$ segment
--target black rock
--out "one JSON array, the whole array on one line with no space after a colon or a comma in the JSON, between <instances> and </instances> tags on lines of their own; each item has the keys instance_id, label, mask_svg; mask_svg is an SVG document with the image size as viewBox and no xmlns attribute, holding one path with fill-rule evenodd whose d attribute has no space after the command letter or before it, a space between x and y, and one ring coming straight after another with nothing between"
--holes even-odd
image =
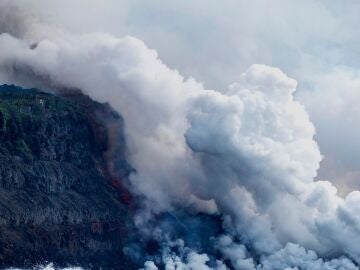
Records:
<instances>
[{"instance_id":1,"label":"black rock","mask_svg":"<svg viewBox=\"0 0 360 270\"><path fill-rule=\"evenodd\" d=\"M95 102L78 91L66 91L56 95L44 93L34 89L26 90L13 86L0 86L0 267L25 267L41 263L52 262L58 265L78 265L106 269L135 269L123 254L123 246L132 227L131 197L124 187L128 176L132 170L127 162L122 118L107 105Z\"/></svg>"}]
</instances>

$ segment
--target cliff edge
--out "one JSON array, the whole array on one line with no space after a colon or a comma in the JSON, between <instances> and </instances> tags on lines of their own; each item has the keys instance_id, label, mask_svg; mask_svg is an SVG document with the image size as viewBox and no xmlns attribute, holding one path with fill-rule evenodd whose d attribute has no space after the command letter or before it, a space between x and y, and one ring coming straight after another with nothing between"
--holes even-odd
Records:
<instances>
[{"instance_id":1,"label":"cliff edge","mask_svg":"<svg viewBox=\"0 0 360 270\"><path fill-rule=\"evenodd\" d=\"M24 267L48 261L60 264L64 262L74 265L121 269L132 269L122 252L127 233L131 228L131 198L123 186L123 182L132 170L126 161L125 142L123 135L123 119L107 105L95 102L77 91L65 91L60 95L48 94L35 89L23 89L15 86L3 85L0 89L0 267Z\"/></svg>"}]
</instances>

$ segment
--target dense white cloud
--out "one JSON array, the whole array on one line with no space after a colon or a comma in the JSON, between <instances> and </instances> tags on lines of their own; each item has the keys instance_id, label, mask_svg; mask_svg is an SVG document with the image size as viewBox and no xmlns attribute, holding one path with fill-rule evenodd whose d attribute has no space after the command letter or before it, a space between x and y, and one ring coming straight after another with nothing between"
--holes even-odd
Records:
<instances>
[{"instance_id":1,"label":"dense white cloud","mask_svg":"<svg viewBox=\"0 0 360 270\"><path fill-rule=\"evenodd\" d=\"M190 128L186 134L187 141L192 150L198 154L207 177L204 184L207 197L212 198L228 213L230 212L240 232L247 231L248 240L264 252L271 252L279 246L278 237L273 236L271 227L274 222L271 218L273 205L288 195L288 203L292 203L294 217L298 226L293 227L292 237L295 237L299 230L303 232L301 238L305 240L308 233L306 228L301 228L301 223L295 212L299 203L291 197L296 197L306 191L306 186L315 177L321 157L317 146L313 139L314 129L301 105L293 100L292 94L296 86L296 82L288 77L279 70L260 65L254 65L245 73L241 77L238 83L232 84L227 95L216 92L205 91L194 103L194 108L189 114Z\"/></svg>"},{"instance_id":2,"label":"dense white cloud","mask_svg":"<svg viewBox=\"0 0 360 270\"><path fill-rule=\"evenodd\" d=\"M291 269L296 270L300 269L307 270L358 270L358 267L350 260L344 257L326 260L321 258L312 250L307 250L296 244L288 243L285 247L270 255L263 255L258 259L254 259L245 246L234 242L232 238L226 235L218 237L217 244L217 248L223 254L223 259L231 262L232 269L239 270L289 270ZM162 262L166 270L228 270L229 268L221 261L217 261L210 266L209 261L209 257L205 254L200 254L193 251L190 251L180 254L165 252L162 258ZM154 270L159 269L153 261L147 261L144 266L144 270Z\"/></svg>"},{"instance_id":3,"label":"dense white cloud","mask_svg":"<svg viewBox=\"0 0 360 270\"><path fill-rule=\"evenodd\" d=\"M275 2L258 0L222 1L211 0L185 1L155 1L109 0L47 1L31 1L17 0L21 5L34 7L41 18L55 25L80 33L99 31L110 32L116 36L131 35L141 38L148 46L157 50L164 61L170 66L179 70L186 76L194 76L209 88L225 89L228 84L238 79L238 75L254 63L260 63L278 67L299 81L299 95L315 92L321 98L316 98L316 104L310 99L301 99L309 111L317 130L317 138L324 157L320 178L328 178L336 184L344 195L354 187L359 188L360 171L352 164L360 159L360 155L352 146L357 140L349 140L349 134L355 134L353 126L360 121L352 111L354 107L352 97L341 93L349 90L346 86L359 79L357 56L360 52L360 38L356 28L360 21L357 11L360 7L359 1L353 0L346 1L326 0L279 0ZM332 103L325 107L323 99L342 100L344 104L344 112L334 117ZM336 83L329 84L329 74L336 79ZM359 96L357 88L352 88L352 95ZM346 121L339 120L343 115L348 116ZM343 69L349 74L344 76ZM343 131L335 137L339 130Z\"/></svg>"}]
</instances>

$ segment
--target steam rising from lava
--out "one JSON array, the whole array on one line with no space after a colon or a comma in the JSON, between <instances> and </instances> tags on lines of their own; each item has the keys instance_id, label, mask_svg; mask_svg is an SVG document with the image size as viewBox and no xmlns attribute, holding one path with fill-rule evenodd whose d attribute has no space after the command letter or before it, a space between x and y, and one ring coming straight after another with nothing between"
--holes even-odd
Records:
<instances>
[{"instance_id":1,"label":"steam rising from lava","mask_svg":"<svg viewBox=\"0 0 360 270\"><path fill-rule=\"evenodd\" d=\"M116 38L106 34L98 33L76 36L66 32L56 35L50 34L33 44L33 39L20 38L5 27L0 37L0 82L47 89L73 88L80 89L96 100L109 103L124 116L130 163L137 169L130 177L132 192L146 196L150 220L151 213L170 212L180 208L199 213L222 215L225 235L214 235L214 246L221 254L223 261L228 260L234 269L285 269L295 267L303 269L357 269L354 263L360 263L360 191L354 191L344 198L339 197L335 187L328 181L314 181L321 159L320 151L314 139L315 129L302 105L292 97L297 83L279 69L262 65L253 65L226 89L219 91L206 89L193 78L186 79L162 63L154 50L149 50L142 41L132 37ZM227 264L221 261L211 261L208 256L189 249L186 242L174 239L166 239L161 257L166 269L226 269ZM136 223L141 227L147 224L146 215L137 216ZM145 269L157 269L156 262L148 261L145 265ZM338 259L320 259L317 255Z\"/></svg>"}]
</instances>

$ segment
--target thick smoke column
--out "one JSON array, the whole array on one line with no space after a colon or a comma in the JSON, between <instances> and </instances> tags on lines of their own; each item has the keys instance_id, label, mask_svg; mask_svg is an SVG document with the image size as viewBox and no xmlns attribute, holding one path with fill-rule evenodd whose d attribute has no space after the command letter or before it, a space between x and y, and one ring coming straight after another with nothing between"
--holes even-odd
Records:
<instances>
[{"instance_id":1,"label":"thick smoke column","mask_svg":"<svg viewBox=\"0 0 360 270\"><path fill-rule=\"evenodd\" d=\"M208 90L193 79L185 79L176 71L170 69L159 60L156 52L147 48L142 41L132 37L117 38L101 33L77 36L67 33L38 40L35 45L26 39L14 37L15 32L4 30L10 34L0 34L0 82L52 89L72 88L80 89L97 101L108 102L124 116L130 161L137 171L130 179L133 192L146 196L150 210L155 212L170 211L179 207L210 214L221 214L224 219L224 229L227 235L215 235L217 248L225 259L230 260L234 269L284 269L288 267L299 267L303 269L358 269L346 256L359 264L360 257L360 192L354 191L344 199L336 195L336 188L326 181L314 181L322 157L314 138L315 130L304 109L293 97L297 83L278 69L262 65L253 65L234 83L225 91ZM179 248L181 256L165 249L162 260L168 269L209 269L207 255L188 250L185 243ZM316 253L328 257L342 257L326 261L317 257ZM146 269L156 269L155 263L150 261L145 264ZM227 269L219 260L213 269ZM139 215L136 224L147 224Z\"/></svg>"},{"instance_id":2,"label":"thick smoke column","mask_svg":"<svg viewBox=\"0 0 360 270\"><path fill-rule=\"evenodd\" d=\"M316 174L321 157L317 146L313 139L314 129L300 104L293 101L292 94L296 86L296 82L285 75L279 70L264 66L254 65L246 73L242 75L239 82L232 85L226 95L216 92L204 91L195 101L194 107L189 114L191 127L186 134L188 144L199 157L206 176L206 195L216 200L217 205L221 206L222 212L230 213L232 219L239 232L244 232L248 241L264 252L272 252L278 248L282 239L288 241L290 236L293 241L312 242L312 237L307 224L303 224L303 211L307 209L302 204L300 197L309 190L307 186ZM290 208L285 212L293 212L285 228L282 223L277 224L284 209L280 209L281 204ZM300 235L299 239L294 239Z\"/></svg>"}]
</instances>

